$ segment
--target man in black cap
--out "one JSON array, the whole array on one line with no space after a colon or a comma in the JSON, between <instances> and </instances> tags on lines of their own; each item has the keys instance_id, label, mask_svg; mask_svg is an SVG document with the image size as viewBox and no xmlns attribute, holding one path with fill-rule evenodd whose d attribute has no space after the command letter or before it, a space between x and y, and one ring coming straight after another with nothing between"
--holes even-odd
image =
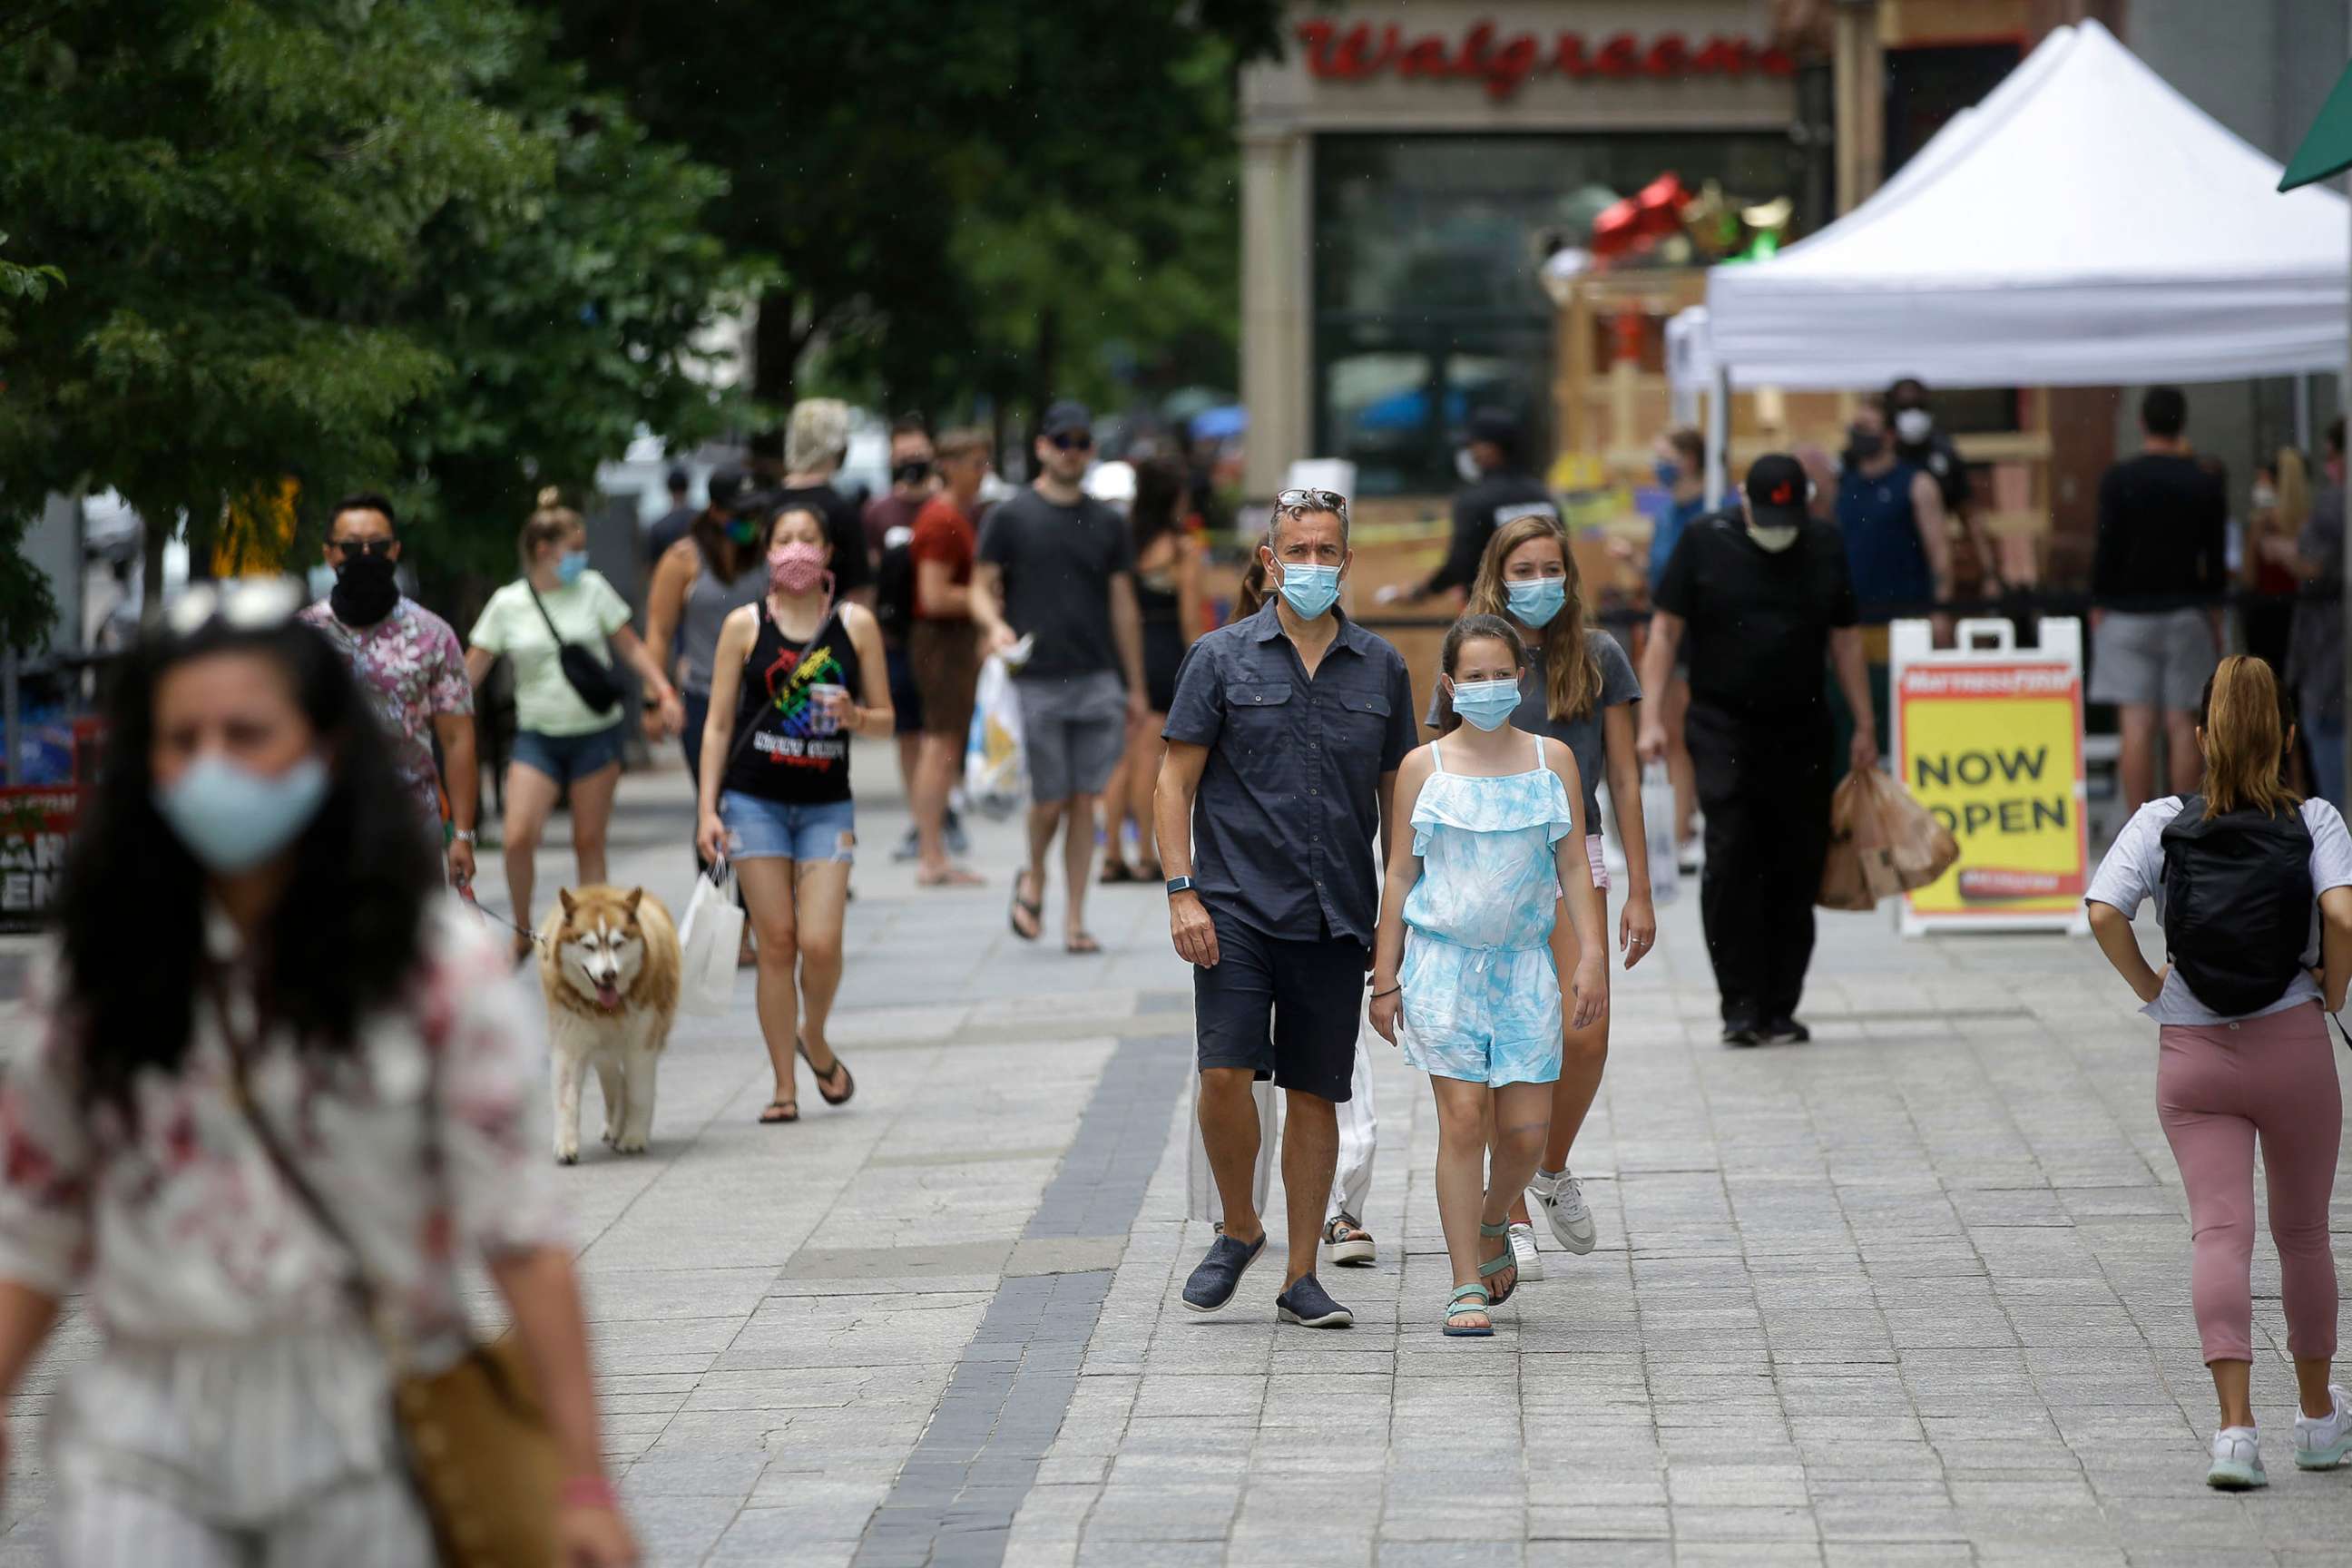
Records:
<instances>
[{"instance_id":1,"label":"man in black cap","mask_svg":"<svg viewBox=\"0 0 2352 1568\"><path fill-rule=\"evenodd\" d=\"M1466 483L1454 500L1451 544L1444 563L1424 583L1383 590L1381 601L1416 603L1453 589L1466 593L1474 582L1486 546L1500 524L1528 514L1559 517L1557 503L1541 480L1523 467L1522 432L1516 417L1499 409L1482 409L1470 416L1467 443L1457 455L1457 467Z\"/></svg>"},{"instance_id":2,"label":"man in black cap","mask_svg":"<svg viewBox=\"0 0 2352 1568\"><path fill-rule=\"evenodd\" d=\"M1074 955L1101 952L1083 918L1095 845L1097 803L1124 749L1128 730L1146 710L1142 626L1134 584L1134 550L1126 520L1082 489L1095 449L1087 408L1065 399L1046 408L1033 447L1038 474L1033 484L995 507L982 528L971 586L975 621L997 628L984 652L1023 656L1013 670L1031 788L1026 859L1013 879L1010 923L1018 938L1034 942L1042 932L1049 851L1061 833L1068 903L1064 945Z\"/></svg>"},{"instance_id":3,"label":"man in black cap","mask_svg":"<svg viewBox=\"0 0 2352 1568\"><path fill-rule=\"evenodd\" d=\"M1687 634L1691 702L1685 725L1706 827L1701 916L1721 998L1725 1044L1801 1043L1810 1033L1794 1019L1814 942L1813 906L1829 844L1832 738L1822 673L1827 658L1857 722L1848 761L1854 769L1876 766L1878 749L1852 583L1838 530L1811 516L1811 482L1795 457L1768 453L1748 469L1740 505L1689 523L1662 574L1643 670L1646 689L1664 689ZM1667 745L1662 721L1644 707L1638 749L1646 763L1663 759Z\"/></svg>"}]
</instances>

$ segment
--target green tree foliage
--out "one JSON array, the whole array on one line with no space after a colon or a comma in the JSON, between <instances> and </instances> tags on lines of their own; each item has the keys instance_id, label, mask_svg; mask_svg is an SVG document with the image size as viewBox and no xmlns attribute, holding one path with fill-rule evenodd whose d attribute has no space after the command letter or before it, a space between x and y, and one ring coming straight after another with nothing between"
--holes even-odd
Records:
<instances>
[{"instance_id":1,"label":"green tree foliage","mask_svg":"<svg viewBox=\"0 0 2352 1568\"><path fill-rule=\"evenodd\" d=\"M482 519L506 539L539 482L582 486L641 419L693 428L715 414L687 375L724 285L757 278L730 263L696 221L719 178L649 142L612 102L581 99L573 76L547 63L545 21L500 0L79 0L0 38L0 207L20 249L64 276L37 300L1 279L0 514L21 522L49 491L115 488L148 520L187 524L200 557L224 514L258 512L290 476L314 503L358 483L390 488L450 526L426 546L463 559L484 554ZM152 584L164 529L150 529Z\"/></svg>"},{"instance_id":2,"label":"green tree foliage","mask_svg":"<svg viewBox=\"0 0 2352 1568\"><path fill-rule=\"evenodd\" d=\"M760 310L758 392L776 403L789 399L813 345L824 344L821 379L883 391L899 405L950 406L979 393L1029 401L1061 375L1086 374L1104 348L1125 342L1139 358L1200 353L1230 363L1234 268L1232 93L1234 64L1276 47L1281 0L799 0L785 8L749 0L549 0L562 18L562 47L584 58L656 130L730 173L736 194L714 219L736 245L775 257L782 271Z\"/></svg>"}]
</instances>

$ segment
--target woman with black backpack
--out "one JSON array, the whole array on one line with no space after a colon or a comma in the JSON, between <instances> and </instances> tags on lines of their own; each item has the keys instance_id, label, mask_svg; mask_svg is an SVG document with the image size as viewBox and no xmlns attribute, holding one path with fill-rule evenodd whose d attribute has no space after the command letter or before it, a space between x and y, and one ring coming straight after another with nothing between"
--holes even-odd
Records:
<instances>
[{"instance_id":1,"label":"woman with black backpack","mask_svg":"<svg viewBox=\"0 0 2352 1568\"><path fill-rule=\"evenodd\" d=\"M2240 656L2223 659L2204 690L2197 735L2206 763L2204 794L2150 801L2131 818L2103 861L2086 896L2089 922L2104 952L2159 1026L2158 1111L2186 1187L2193 1236L2192 1302L2221 1408L2207 1484L2224 1490L2266 1486L2251 1400L2254 1150L2259 1138L2301 1406L2294 1426L2295 1464L2326 1469L2352 1458L2352 1395L2328 1381L2336 1339L2337 1285L2329 1240L2329 1208L2343 1120L2336 1069L2322 1009L2339 1011L2352 979L2352 834L2325 800L2296 801L2281 766L2294 737L2272 671L2260 659ZM2161 972L2147 965L2129 923L2143 900L2155 898L2168 955Z\"/></svg>"}]
</instances>

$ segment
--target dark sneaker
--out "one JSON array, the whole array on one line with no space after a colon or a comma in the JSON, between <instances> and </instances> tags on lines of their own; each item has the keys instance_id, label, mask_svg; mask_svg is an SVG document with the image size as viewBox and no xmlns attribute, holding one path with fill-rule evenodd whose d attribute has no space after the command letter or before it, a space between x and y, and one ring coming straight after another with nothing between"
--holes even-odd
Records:
<instances>
[{"instance_id":1,"label":"dark sneaker","mask_svg":"<svg viewBox=\"0 0 2352 1568\"><path fill-rule=\"evenodd\" d=\"M1811 1037L1808 1027L1791 1017L1783 1016L1767 1023L1761 1032L1765 1043L1776 1045L1809 1043Z\"/></svg>"},{"instance_id":2,"label":"dark sneaker","mask_svg":"<svg viewBox=\"0 0 2352 1568\"><path fill-rule=\"evenodd\" d=\"M971 853L971 840L957 812L949 811L944 821L944 836L946 847L951 855L961 857Z\"/></svg>"},{"instance_id":3,"label":"dark sneaker","mask_svg":"<svg viewBox=\"0 0 2352 1568\"><path fill-rule=\"evenodd\" d=\"M1218 1311L1230 1303L1246 1269L1256 1260L1267 1243L1264 1234L1255 1244L1247 1246L1220 1233L1204 1258L1189 1277L1182 1292L1183 1306L1198 1312Z\"/></svg>"},{"instance_id":4,"label":"dark sneaker","mask_svg":"<svg viewBox=\"0 0 2352 1568\"><path fill-rule=\"evenodd\" d=\"M1314 1328L1351 1328L1353 1323L1352 1313L1331 1298L1310 1273L1301 1279L1277 1298L1278 1319L1282 1321Z\"/></svg>"},{"instance_id":5,"label":"dark sneaker","mask_svg":"<svg viewBox=\"0 0 2352 1568\"><path fill-rule=\"evenodd\" d=\"M1741 1019L1727 1020L1721 1037L1722 1042L1727 1046L1748 1047L1759 1046L1765 1038L1762 1030L1752 1022Z\"/></svg>"}]
</instances>

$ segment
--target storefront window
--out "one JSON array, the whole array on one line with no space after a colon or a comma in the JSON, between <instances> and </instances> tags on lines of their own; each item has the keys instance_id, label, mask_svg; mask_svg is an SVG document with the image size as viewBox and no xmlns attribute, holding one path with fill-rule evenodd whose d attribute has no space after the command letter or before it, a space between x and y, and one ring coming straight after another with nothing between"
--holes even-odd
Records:
<instances>
[{"instance_id":1,"label":"storefront window","mask_svg":"<svg viewBox=\"0 0 2352 1568\"><path fill-rule=\"evenodd\" d=\"M1550 451L1553 308L1535 279L1541 237L1557 231L1582 238L1599 208L1671 170L1695 191L1713 179L1732 197L1757 203L1804 190L1805 157L1784 133L1319 136L1315 150L1315 407L1317 451L1357 462L1360 492L1370 495L1444 491L1454 486L1453 449L1470 410L1498 405L1519 416L1538 454ZM1803 232L1811 215L1800 212L1796 232Z\"/></svg>"}]
</instances>

